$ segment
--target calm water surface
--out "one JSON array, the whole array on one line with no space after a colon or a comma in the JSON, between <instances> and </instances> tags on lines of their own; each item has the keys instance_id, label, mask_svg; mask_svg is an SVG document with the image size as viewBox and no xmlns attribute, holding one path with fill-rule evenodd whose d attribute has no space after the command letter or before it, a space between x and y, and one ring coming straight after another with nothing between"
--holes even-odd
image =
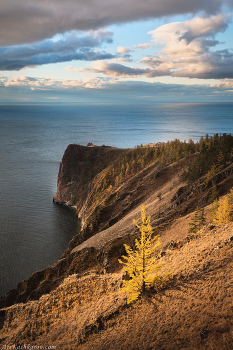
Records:
<instances>
[{"instance_id":1,"label":"calm water surface","mask_svg":"<svg viewBox=\"0 0 233 350\"><path fill-rule=\"evenodd\" d=\"M67 247L70 240L79 230L79 223L76 218L74 210L53 204L52 199L56 191L56 183L60 161L68 144L76 143L85 145L89 142L99 145L103 144L120 147L133 147L140 144L178 139L183 140L191 138L196 141L207 133L211 135L215 133L233 133L233 103L214 104L157 104L153 105L77 104L19 105L0 105L0 296L12 288L16 287L18 282L29 277L34 271L42 269L58 260Z\"/></svg>"}]
</instances>

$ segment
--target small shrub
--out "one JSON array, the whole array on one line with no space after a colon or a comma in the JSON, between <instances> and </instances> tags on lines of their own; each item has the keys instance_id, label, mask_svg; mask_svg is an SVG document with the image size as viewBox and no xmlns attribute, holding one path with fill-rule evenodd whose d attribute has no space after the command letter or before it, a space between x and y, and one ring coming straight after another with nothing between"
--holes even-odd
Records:
<instances>
[{"instance_id":1,"label":"small shrub","mask_svg":"<svg viewBox=\"0 0 233 350\"><path fill-rule=\"evenodd\" d=\"M71 201L72 205L75 205L76 201L76 200L75 196L71 194Z\"/></svg>"}]
</instances>

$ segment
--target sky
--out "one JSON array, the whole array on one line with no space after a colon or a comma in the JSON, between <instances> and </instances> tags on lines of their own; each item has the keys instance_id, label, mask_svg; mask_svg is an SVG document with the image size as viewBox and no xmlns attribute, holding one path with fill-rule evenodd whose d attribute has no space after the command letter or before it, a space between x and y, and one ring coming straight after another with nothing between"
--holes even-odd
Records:
<instances>
[{"instance_id":1,"label":"sky","mask_svg":"<svg viewBox=\"0 0 233 350\"><path fill-rule=\"evenodd\" d=\"M0 103L37 103L60 102L109 103L199 102L233 102L233 24L232 20L233 10L233 0L65 0L1 0L0 5Z\"/></svg>"}]
</instances>

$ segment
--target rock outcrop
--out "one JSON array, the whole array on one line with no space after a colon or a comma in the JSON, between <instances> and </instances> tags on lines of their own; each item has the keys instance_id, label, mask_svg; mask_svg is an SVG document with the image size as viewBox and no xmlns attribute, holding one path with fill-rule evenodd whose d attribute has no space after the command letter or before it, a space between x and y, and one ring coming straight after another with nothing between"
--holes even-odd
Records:
<instances>
[{"instance_id":1,"label":"rock outcrop","mask_svg":"<svg viewBox=\"0 0 233 350\"><path fill-rule=\"evenodd\" d=\"M119 155L128 151L129 150L105 146L96 146L92 145L86 146L71 144L67 148L60 164L57 183L57 191L53 199L55 203L70 205L77 204L77 211L79 211L85 201L87 194L87 189L96 175L99 173L116 159Z\"/></svg>"}]
</instances>

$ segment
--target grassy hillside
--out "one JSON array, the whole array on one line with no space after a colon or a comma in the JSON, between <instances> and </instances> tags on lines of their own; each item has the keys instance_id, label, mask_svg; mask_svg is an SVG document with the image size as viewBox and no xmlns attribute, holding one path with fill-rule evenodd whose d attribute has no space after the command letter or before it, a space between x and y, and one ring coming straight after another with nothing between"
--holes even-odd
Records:
<instances>
[{"instance_id":1,"label":"grassy hillside","mask_svg":"<svg viewBox=\"0 0 233 350\"><path fill-rule=\"evenodd\" d=\"M126 296L122 293L120 288L122 279L121 272L101 275L93 271L81 277L75 274L67 277L57 289L36 301L12 306L6 310L7 314L5 324L0 333L1 344L10 344L52 345L59 349L123 349L216 349L231 349L233 338L233 318L232 298L233 276L232 261L233 245L232 241L233 223L208 228L193 236L187 235L188 227L192 214L181 219L177 219L163 237L170 240L174 231L177 231L182 224L184 235L163 249L165 253L160 262L166 262L160 273L166 273L172 269L173 273L160 289L151 288L142 299L131 305L126 306Z\"/></svg>"}]
</instances>

